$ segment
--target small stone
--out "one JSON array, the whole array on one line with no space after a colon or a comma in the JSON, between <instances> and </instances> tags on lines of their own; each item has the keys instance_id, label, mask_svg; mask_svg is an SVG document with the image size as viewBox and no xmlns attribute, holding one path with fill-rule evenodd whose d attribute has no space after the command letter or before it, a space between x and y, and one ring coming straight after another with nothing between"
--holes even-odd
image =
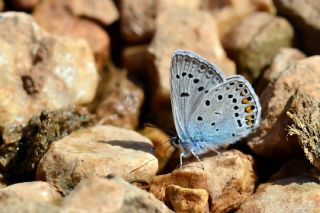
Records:
<instances>
[{"instance_id":1,"label":"small stone","mask_svg":"<svg viewBox=\"0 0 320 213\"><path fill-rule=\"evenodd\" d=\"M166 195L170 201L176 213L177 212L188 212L199 213L208 212L208 193L206 190L202 189L196 189L184 188L174 185L170 185L166 187Z\"/></svg>"},{"instance_id":2,"label":"small stone","mask_svg":"<svg viewBox=\"0 0 320 213\"><path fill-rule=\"evenodd\" d=\"M160 13L173 8L178 9L193 9L191 10L199 9L201 5L201 0L195 0L191 1L185 0L140 0L138 1L122 0L120 6L121 21L120 28L122 36L128 43L144 43L149 41L152 37L155 31L155 27L156 17L158 17Z\"/></svg>"},{"instance_id":3,"label":"small stone","mask_svg":"<svg viewBox=\"0 0 320 213\"><path fill-rule=\"evenodd\" d=\"M140 113L144 99L144 93L141 87L140 87L133 82L129 80L127 76L127 72L123 70L117 70L113 66L109 66L109 70L107 73L103 73L98 89L96 97L96 103L92 104L96 106L94 110L99 120L99 124L108 124L112 125L126 128L133 129L137 127L139 123Z\"/></svg>"},{"instance_id":4,"label":"small stone","mask_svg":"<svg viewBox=\"0 0 320 213\"><path fill-rule=\"evenodd\" d=\"M207 191L209 195L208 203L210 212L227 212L238 208L241 204L249 195L253 193L256 179L253 169L253 158L238 151L235 150L231 151L227 151L218 156L210 153L200 158L205 168L204 172L199 162L192 158L185 160L183 164L183 168L174 170L172 173L156 176L153 180L150 186L150 190L158 199L163 200L169 205L170 203L167 199L165 188L169 185L173 184L184 188L197 189L202 189Z\"/></svg>"},{"instance_id":5,"label":"small stone","mask_svg":"<svg viewBox=\"0 0 320 213\"><path fill-rule=\"evenodd\" d=\"M204 1L202 4L202 9L210 11L217 22L218 27L219 31L220 37L223 41L223 43L229 43L225 35L231 30L235 27L245 18L249 16L255 12L267 12L271 14L275 14L276 10L272 0L220 0L218 1Z\"/></svg>"},{"instance_id":6,"label":"small stone","mask_svg":"<svg viewBox=\"0 0 320 213\"><path fill-rule=\"evenodd\" d=\"M313 56L293 62L271 83L268 86L260 95L260 100L262 107L262 120L260 125L256 131L248 139L248 146L257 154L277 161L287 159L301 151L298 145L296 138L293 137L287 138L288 131L287 130L291 120L286 113L288 109L292 106L292 98L295 96L298 89L302 89L305 93L316 101L320 101L320 56Z\"/></svg>"},{"instance_id":7,"label":"small stone","mask_svg":"<svg viewBox=\"0 0 320 213\"><path fill-rule=\"evenodd\" d=\"M48 31L56 35L67 36L73 38L82 38L86 40L94 54L95 59L98 70L102 70L107 62L109 57L110 41L109 36L105 30L97 24L87 19L82 19L73 15L69 9L71 1L57 0L43 0L35 9L33 12L33 16L39 25Z\"/></svg>"},{"instance_id":8,"label":"small stone","mask_svg":"<svg viewBox=\"0 0 320 213\"><path fill-rule=\"evenodd\" d=\"M153 34L154 30L155 21L156 13L156 0L139 0L139 2L135 1L127 0L122 0L120 5L121 23L120 28L122 37L128 42L131 43L142 42L150 39Z\"/></svg>"},{"instance_id":9,"label":"small stone","mask_svg":"<svg viewBox=\"0 0 320 213\"><path fill-rule=\"evenodd\" d=\"M306 57L304 53L303 53L297 49L293 48L281 48L276 54L273 58L267 70L265 70L260 81L259 80L258 88L255 90L259 93L260 93L266 88L268 84L277 78L280 74L280 73L286 69L288 65L298 60L302 59Z\"/></svg>"},{"instance_id":10,"label":"small stone","mask_svg":"<svg viewBox=\"0 0 320 213\"><path fill-rule=\"evenodd\" d=\"M318 38L320 37L320 24L318 20L320 19L320 9L319 5L317 1L309 0L299 1L301 0L276 0L274 2L277 8L279 15L286 17L292 24L295 28L297 33L297 40L309 54L320 54L320 42Z\"/></svg>"},{"instance_id":11,"label":"small stone","mask_svg":"<svg viewBox=\"0 0 320 213\"><path fill-rule=\"evenodd\" d=\"M151 194L131 185L128 183L117 177L109 177L105 178L95 177L90 177L90 178L82 180L77 186L65 199L62 205L63 209L80 209L86 212L98 213L101 212L113 212L117 213L128 212L132 213L147 212L170 213L172 211L166 207L163 203L158 200Z\"/></svg>"},{"instance_id":12,"label":"small stone","mask_svg":"<svg viewBox=\"0 0 320 213\"><path fill-rule=\"evenodd\" d=\"M320 186L310 172L311 169L309 164L300 160L292 160L285 164L281 170L273 176L269 182L261 185L257 188L256 193L252 195L242 204L237 213L241 213L252 212L252 210L257 213L282 212L296 212L297 210L301 212L317 212L320 208L319 198Z\"/></svg>"},{"instance_id":13,"label":"small stone","mask_svg":"<svg viewBox=\"0 0 320 213\"><path fill-rule=\"evenodd\" d=\"M273 57L281 47L286 47L291 46L293 35L293 30L288 21L282 18L273 16L273 15L267 13L259 12L260 13L255 13L247 17L227 35L225 46L226 49L231 58L236 61L237 65L239 68L239 72L247 78L251 80L258 78L261 72L271 61Z\"/></svg>"},{"instance_id":14,"label":"small stone","mask_svg":"<svg viewBox=\"0 0 320 213\"><path fill-rule=\"evenodd\" d=\"M119 14L117 9L113 1L111 0L93 0L89 1L85 0L70 0L69 5L69 7L74 15L78 16L82 16L97 20L98 21L106 25L109 25L116 21L119 18Z\"/></svg>"},{"instance_id":15,"label":"small stone","mask_svg":"<svg viewBox=\"0 0 320 213\"><path fill-rule=\"evenodd\" d=\"M11 185L8 186L0 190L0 194L3 193L13 193L14 195L15 196L23 198L28 200L42 202L49 202L54 203L61 199L62 197L55 187L46 182L38 181L35 181L31 182L24 182Z\"/></svg>"},{"instance_id":16,"label":"small stone","mask_svg":"<svg viewBox=\"0 0 320 213\"><path fill-rule=\"evenodd\" d=\"M155 148L154 149L155 156L158 158L159 164L159 171L160 171L165 168L166 164L167 165L171 158L175 150L171 143L170 138L167 134L160 129L155 127L148 127L148 126L143 128L140 132L143 135L151 140Z\"/></svg>"},{"instance_id":17,"label":"small stone","mask_svg":"<svg viewBox=\"0 0 320 213\"><path fill-rule=\"evenodd\" d=\"M75 105L79 105L87 103L93 100L98 83L98 75L90 48L84 40L53 36L42 30L34 21L32 17L23 13L5 12L0 15L1 20L0 24L0 28L5 30L0 31L0 68L1 72L0 103L0 123L1 129L10 129L13 124L18 125L25 124L32 116L39 115L42 110L46 109L55 110Z\"/></svg>"},{"instance_id":18,"label":"small stone","mask_svg":"<svg viewBox=\"0 0 320 213\"><path fill-rule=\"evenodd\" d=\"M36 180L44 180L58 187L62 192L67 193L69 189L75 186L81 179L92 176L105 176L109 174L116 174L130 182L141 181L149 183L154 176L158 169L158 162L156 158L153 154L153 147L151 141L138 133L131 130L110 126L96 126L84 129L73 132L69 135L51 144L50 148L38 164Z\"/></svg>"},{"instance_id":19,"label":"small stone","mask_svg":"<svg viewBox=\"0 0 320 213\"><path fill-rule=\"evenodd\" d=\"M21 197L15 196L14 195L16 194L9 193L11 194L5 193L0 193L0 213L14 213L18 212L27 213L61 213L62 211L63 210L56 205L46 202L41 202L29 200Z\"/></svg>"}]
</instances>

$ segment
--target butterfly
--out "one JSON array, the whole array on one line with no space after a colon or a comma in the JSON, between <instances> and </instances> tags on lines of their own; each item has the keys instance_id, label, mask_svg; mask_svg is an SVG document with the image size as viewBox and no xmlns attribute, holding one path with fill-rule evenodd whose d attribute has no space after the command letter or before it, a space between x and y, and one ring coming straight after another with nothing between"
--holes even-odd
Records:
<instances>
[{"instance_id":1,"label":"butterfly","mask_svg":"<svg viewBox=\"0 0 320 213\"><path fill-rule=\"evenodd\" d=\"M243 76L237 75L226 77L218 67L193 52L178 50L173 54L170 72L171 94L171 103L175 126L178 137L172 138L172 144L180 150L180 167L182 167L182 158L193 155L201 164L203 169L203 165L198 156L209 151L213 151L223 145L227 145L232 144L247 136L251 133L259 126L261 118L261 107L259 99L251 85Z\"/></svg>"}]
</instances>

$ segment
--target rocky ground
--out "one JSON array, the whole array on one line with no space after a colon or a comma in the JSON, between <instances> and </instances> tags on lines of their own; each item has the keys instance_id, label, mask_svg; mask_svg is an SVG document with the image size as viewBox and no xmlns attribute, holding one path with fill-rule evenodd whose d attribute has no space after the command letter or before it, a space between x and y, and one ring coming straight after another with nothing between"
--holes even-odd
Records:
<instances>
[{"instance_id":1,"label":"rocky ground","mask_svg":"<svg viewBox=\"0 0 320 213\"><path fill-rule=\"evenodd\" d=\"M320 55L320 2L311 0L191 0L22 0L0 0L0 92L0 212L69 212L91 213L106 212L185 212L206 213L235 212L239 213L308 212L320 212ZM183 169L179 167L179 152L167 143L174 128L170 99L169 70L172 53L178 49L192 50L219 66L229 76L237 73L243 75L253 84L262 105L262 123L253 134L232 146L221 148L219 156L214 152L200 156L204 166L204 171L195 158L184 159ZM149 127L146 123L155 124L158 128Z\"/></svg>"}]
</instances>

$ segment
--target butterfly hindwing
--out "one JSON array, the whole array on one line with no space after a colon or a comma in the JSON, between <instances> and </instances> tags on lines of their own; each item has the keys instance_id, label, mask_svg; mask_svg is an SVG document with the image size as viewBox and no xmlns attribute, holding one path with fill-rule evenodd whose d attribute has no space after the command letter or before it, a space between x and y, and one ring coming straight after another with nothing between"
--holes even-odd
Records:
<instances>
[{"instance_id":1,"label":"butterfly hindwing","mask_svg":"<svg viewBox=\"0 0 320 213\"><path fill-rule=\"evenodd\" d=\"M195 109L190 116L189 122L187 126L187 131L192 141L196 141L200 143L204 144L198 147L205 147L209 149L214 149L222 145L227 145L235 142L251 133L260 123L261 111L259 100L249 82L241 76L234 76L229 78L222 84L217 87L213 88L206 94L203 97ZM205 152L207 150L193 150L199 155L201 151Z\"/></svg>"},{"instance_id":2,"label":"butterfly hindwing","mask_svg":"<svg viewBox=\"0 0 320 213\"><path fill-rule=\"evenodd\" d=\"M208 92L213 88L223 83L226 79L224 75L219 68L197 55L191 52L178 50L174 53L172 59L171 72L171 95L172 107L176 129L179 137L183 140L190 137L190 135L187 130L187 126L191 119L190 115L196 110L199 103Z\"/></svg>"}]
</instances>

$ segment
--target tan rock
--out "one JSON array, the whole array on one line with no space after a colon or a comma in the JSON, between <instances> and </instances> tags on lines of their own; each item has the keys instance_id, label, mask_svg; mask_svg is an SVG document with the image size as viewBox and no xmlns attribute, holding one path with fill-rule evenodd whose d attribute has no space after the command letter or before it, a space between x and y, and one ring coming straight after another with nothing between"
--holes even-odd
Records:
<instances>
[{"instance_id":1,"label":"tan rock","mask_svg":"<svg viewBox=\"0 0 320 213\"><path fill-rule=\"evenodd\" d=\"M116 212L114 213L131 212L133 213L138 212L173 212L164 205L164 204L152 196L152 194L146 192L134 186L133 186L119 178L115 178L110 175L105 179L103 178L93 177L81 181L77 186L65 199L62 205L64 209L68 210L69 208L74 209L80 209L86 212L98 213L99 212Z\"/></svg>"},{"instance_id":2,"label":"tan rock","mask_svg":"<svg viewBox=\"0 0 320 213\"><path fill-rule=\"evenodd\" d=\"M201 157L205 170L203 171L198 161L194 159L189 159L183 164L183 168L174 170L173 172L165 175L156 176L153 180L150 186L150 190L158 199L163 200L168 203L165 189L169 185L173 184L181 187L193 189L203 189L207 191L209 195L209 199L208 203L210 212L227 212L238 208L245 199L253 192L256 178L253 169L253 158L238 151L233 150L222 153L221 156L213 156L212 154Z\"/></svg>"},{"instance_id":3,"label":"tan rock","mask_svg":"<svg viewBox=\"0 0 320 213\"><path fill-rule=\"evenodd\" d=\"M37 180L43 180L53 184L64 192L84 178L97 175L100 176L105 176L111 173L114 173L131 182L138 181L150 182L157 171L158 167L158 162L156 158L152 153L152 144L150 140L139 134L134 131L111 126L97 126L76 131L65 137L53 143L48 151L41 160L38 166L37 173Z\"/></svg>"},{"instance_id":4,"label":"tan rock","mask_svg":"<svg viewBox=\"0 0 320 213\"><path fill-rule=\"evenodd\" d=\"M174 185L170 185L166 187L166 195L170 201L170 202L174 208L175 212L188 212L199 213L208 212L208 193L206 190L202 189L194 189L184 188Z\"/></svg>"},{"instance_id":5,"label":"tan rock","mask_svg":"<svg viewBox=\"0 0 320 213\"><path fill-rule=\"evenodd\" d=\"M281 48L276 54L273 58L267 70L265 70L259 82L257 90L259 94L260 93L266 88L268 84L277 78L280 74L280 73L286 69L288 65L298 60L302 59L306 57L304 53L303 53L297 49L293 48Z\"/></svg>"},{"instance_id":6,"label":"tan rock","mask_svg":"<svg viewBox=\"0 0 320 213\"><path fill-rule=\"evenodd\" d=\"M1 54L0 59L1 80L0 93L0 110L1 114L0 118L1 128L6 128L12 124L24 124L33 116L39 114L43 109L54 110L72 106L76 104L82 104L90 102L94 97L98 82L98 74L96 70L92 54L86 42L80 39L71 39L53 36L45 32L35 24L31 16L21 13L6 12L1 14L0 28L5 30L0 31L0 50Z\"/></svg>"},{"instance_id":7,"label":"tan rock","mask_svg":"<svg viewBox=\"0 0 320 213\"><path fill-rule=\"evenodd\" d=\"M185 0L143 0L135 1L125 0L121 0L120 8L121 20L121 25L120 27L122 36L127 42L132 43L139 43L146 42L151 39L155 30L155 25L156 17L161 13L167 10L174 9L191 9L195 10L200 8L201 4L201 0L195 0L191 1Z\"/></svg>"},{"instance_id":8,"label":"tan rock","mask_svg":"<svg viewBox=\"0 0 320 213\"><path fill-rule=\"evenodd\" d=\"M144 99L144 93L141 87L140 87L133 82L129 80L127 76L127 72L123 70L118 70L112 66L109 66L109 71L103 75L96 95L95 112L99 120L99 124L108 124L126 128L135 129L139 123L140 113Z\"/></svg>"},{"instance_id":9,"label":"tan rock","mask_svg":"<svg viewBox=\"0 0 320 213\"><path fill-rule=\"evenodd\" d=\"M57 189L48 183L46 182L38 181L35 181L31 182L24 182L11 185L8 186L0 190L0 194L3 193L11 193L15 194L15 196L24 198L29 200L41 202L50 202L54 203L58 201L58 200L62 198L61 194L57 191Z\"/></svg>"},{"instance_id":10,"label":"tan rock","mask_svg":"<svg viewBox=\"0 0 320 213\"><path fill-rule=\"evenodd\" d=\"M116 21L119 17L119 14L115 5L113 1L111 0L93 0L89 1L83 0L71 0L69 3L69 8L71 9L72 13L78 16L84 16L89 18L94 19L106 25L109 25Z\"/></svg>"},{"instance_id":11,"label":"tan rock","mask_svg":"<svg viewBox=\"0 0 320 213\"><path fill-rule=\"evenodd\" d=\"M293 138L287 138L287 127L291 120L287 116L286 111L291 107L291 98L295 95L297 90L301 89L315 100L320 101L320 81L319 83L320 75L319 67L320 65L320 56L314 56L291 63L280 75L277 79L264 90L260 96L260 101L263 109L261 125L249 140L248 145L253 151L260 155L271 158L274 160L285 159L293 155L298 151L297 141Z\"/></svg>"},{"instance_id":12,"label":"tan rock","mask_svg":"<svg viewBox=\"0 0 320 213\"><path fill-rule=\"evenodd\" d=\"M143 135L151 140L155 148L154 151L155 156L158 158L159 166L159 171L160 171L165 168L166 164L167 165L171 158L175 150L175 148L171 145L170 138L167 134L160 129L155 127L150 127L146 126L139 132Z\"/></svg>"},{"instance_id":13,"label":"tan rock","mask_svg":"<svg viewBox=\"0 0 320 213\"><path fill-rule=\"evenodd\" d=\"M286 185L279 185L269 184L263 185L258 188L256 193L247 200L240 208L236 213L242 213L253 212L258 213L281 212L286 213L294 212L298 210L302 212L318 212L319 208L320 208L318 194L319 196L320 188L319 184L312 182L314 183L307 183L301 184L293 183Z\"/></svg>"},{"instance_id":14,"label":"tan rock","mask_svg":"<svg viewBox=\"0 0 320 213\"><path fill-rule=\"evenodd\" d=\"M154 31L155 20L156 12L156 0L143 0L135 1L125 0L121 0L120 6L121 22L120 28L122 37L128 42L133 43L138 42L142 42L150 39Z\"/></svg>"},{"instance_id":15,"label":"tan rock","mask_svg":"<svg viewBox=\"0 0 320 213\"><path fill-rule=\"evenodd\" d=\"M157 0L157 14L159 14L167 10L176 9L195 10L200 10L203 4L207 3L206 2L201 0L195 0L191 1L185 0Z\"/></svg>"},{"instance_id":16,"label":"tan rock","mask_svg":"<svg viewBox=\"0 0 320 213\"><path fill-rule=\"evenodd\" d=\"M310 0L301 1L297 0L278 0L274 2L280 15L286 17L292 23L296 30L299 36L296 37L298 41L309 54L320 54L320 44L319 40L320 32L320 25L319 21L320 15L320 9L319 5L316 1Z\"/></svg>"},{"instance_id":17,"label":"tan rock","mask_svg":"<svg viewBox=\"0 0 320 213\"><path fill-rule=\"evenodd\" d=\"M71 14L70 9L69 9L71 1L57 0L43 0L35 9L33 12L33 16L39 25L48 31L54 34L59 35L68 36L74 38L81 38L85 39L88 43L94 54L98 70L102 70L107 61L109 57L110 39L107 33L97 24L89 20L81 19Z\"/></svg>"},{"instance_id":18,"label":"tan rock","mask_svg":"<svg viewBox=\"0 0 320 213\"><path fill-rule=\"evenodd\" d=\"M269 12L267 13L275 14L276 10L272 0L211 0L207 1L202 1L202 9L210 11L214 17L217 22L218 27L220 36L224 41L223 43L228 43L228 40L224 38L226 34L240 23L241 20L255 12L262 11Z\"/></svg>"},{"instance_id":19,"label":"tan rock","mask_svg":"<svg viewBox=\"0 0 320 213\"><path fill-rule=\"evenodd\" d=\"M312 177L310 165L300 160L289 161L278 173L276 173L268 183L262 184L257 188L256 193L250 196L241 206L237 213L253 212L258 213L281 212L286 213L299 211L300 212L317 212L320 208L319 200L320 186L317 180Z\"/></svg>"},{"instance_id":20,"label":"tan rock","mask_svg":"<svg viewBox=\"0 0 320 213\"><path fill-rule=\"evenodd\" d=\"M55 205L47 202L39 202L26 199L19 197L14 197L13 195L9 195L6 193L0 193L0 213L14 213L18 212L29 213L61 213L62 209Z\"/></svg>"},{"instance_id":21,"label":"tan rock","mask_svg":"<svg viewBox=\"0 0 320 213\"><path fill-rule=\"evenodd\" d=\"M215 22L211 15L207 12L187 10L169 10L160 14L157 18L156 31L153 40L149 49L150 56L149 61L154 80L149 80L153 82L153 87L151 90L153 94L151 106L154 118L160 126L170 127L171 121L168 121L168 118L172 118L170 99L170 92L169 71L173 52L179 49L183 49L193 51L210 61L218 65L225 73L227 75L235 74L235 67L233 62L227 58L220 42ZM207 23L204 25L199 25L199 23Z\"/></svg>"},{"instance_id":22,"label":"tan rock","mask_svg":"<svg viewBox=\"0 0 320 213\"><path fill-rule=\"evenodd\" d=\"M226 49L231 58L236 61L239 68L240 73L249 79L256 79L260 74L263 68L265 68L271 61L273 57L281 47L287 47L291 45L293 37L293 30L288 21L282 18L265 13L259 12L261 13L255 13L247 17L227 35L225 46Z\"/></svg>"}]
</instances>

